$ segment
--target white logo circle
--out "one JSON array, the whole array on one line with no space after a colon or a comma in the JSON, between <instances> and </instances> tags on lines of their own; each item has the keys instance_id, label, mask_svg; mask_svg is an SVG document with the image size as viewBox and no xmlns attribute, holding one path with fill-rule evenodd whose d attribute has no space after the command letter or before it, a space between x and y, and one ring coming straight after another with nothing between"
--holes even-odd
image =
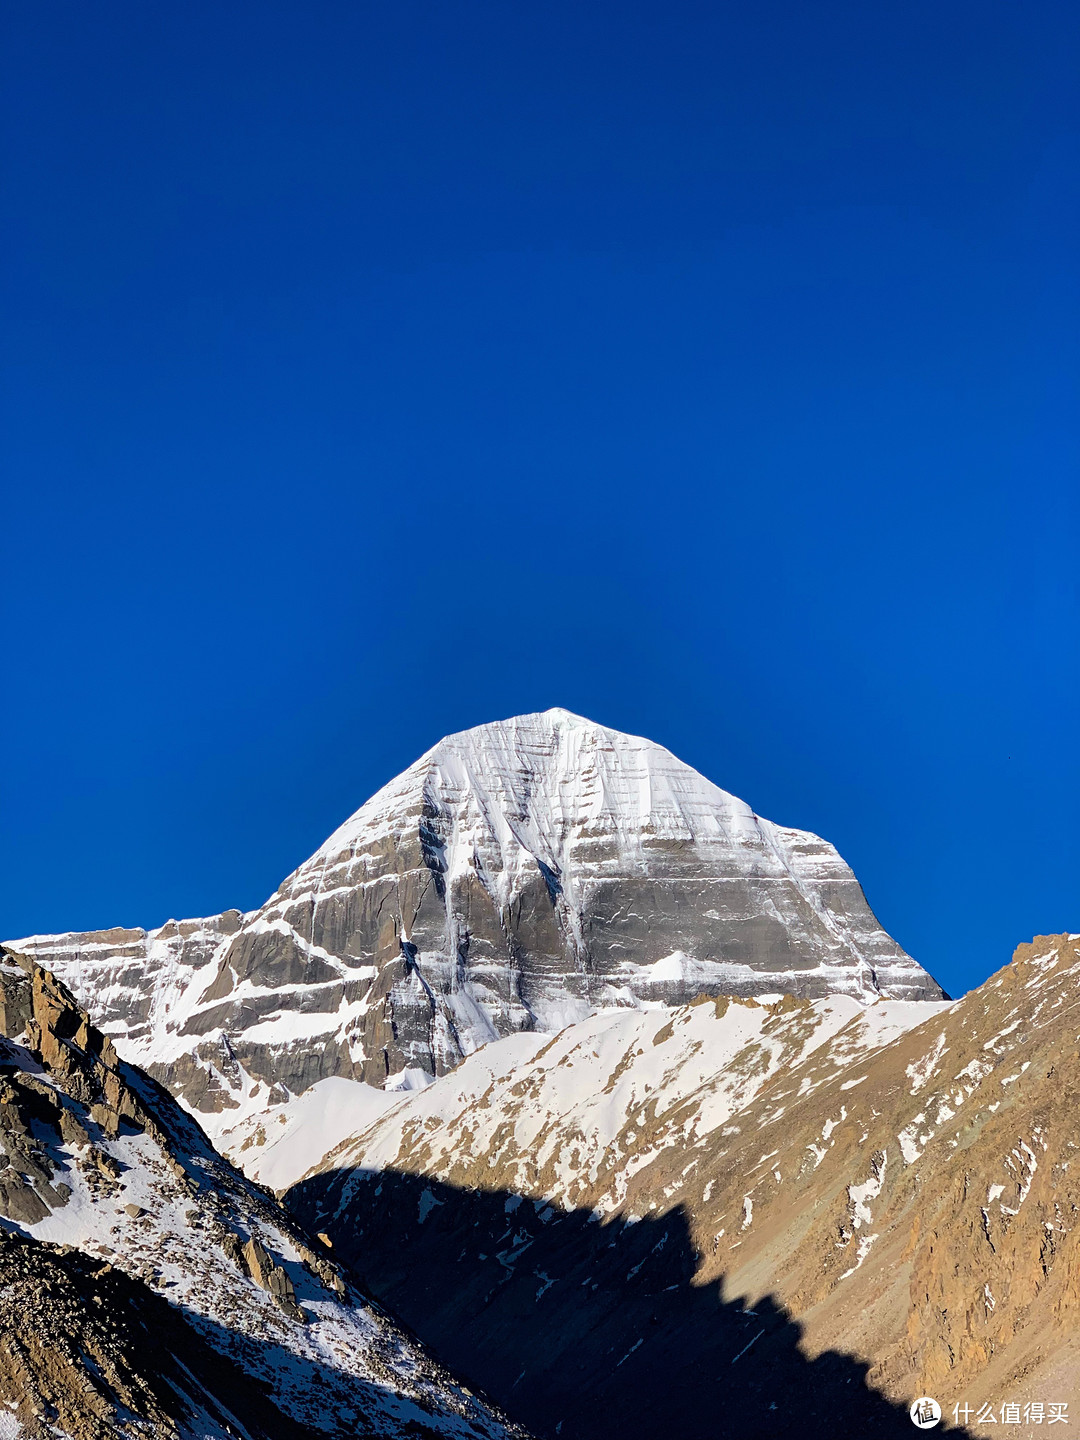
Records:
<instances>
[{"instance_id":1,"label":"white logo circle","mask_svg":"<svg viewBox=\"0 0 1080 1440\"><path fill-rule=\"evenodd\" d=\"M917 1428L926 1429L934 1428L940 1422L942 1413L939 1403L931 1397L920 1397L914 1401L910 1408L909 1414L912 1422Z\"/></svg>"}]
</instances>

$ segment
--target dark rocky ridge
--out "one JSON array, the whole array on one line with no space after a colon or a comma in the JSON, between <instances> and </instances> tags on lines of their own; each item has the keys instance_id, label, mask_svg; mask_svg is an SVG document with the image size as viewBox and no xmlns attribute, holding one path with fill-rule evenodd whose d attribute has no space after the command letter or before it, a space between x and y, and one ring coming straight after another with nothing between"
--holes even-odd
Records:
<instances>
[{"instance_id":1,"label":"dark rocky ridge","mask_svg":"<svg viewBox=\"0 0 1080 1440\"><path fill-rule=\"evenodd\" d=\"M178 1440L303 1440L403 1436L448 1440L508 1440L519 1433L461 1387L357 1289L348 1271L319 1238L309 1237L275 1200L217 1155L198 1126L160 1085L123 1061L62 984L27 958L0 949L0 1160L0 1397L33 1440L174 1437Z\"/></svg>"}]
</instances>

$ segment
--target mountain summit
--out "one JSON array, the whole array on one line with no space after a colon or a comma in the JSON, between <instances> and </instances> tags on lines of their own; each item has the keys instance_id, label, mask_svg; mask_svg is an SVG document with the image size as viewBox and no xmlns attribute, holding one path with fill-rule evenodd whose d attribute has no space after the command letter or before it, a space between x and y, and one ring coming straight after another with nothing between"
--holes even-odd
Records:
<instances>
[{"instance_id":1,"label":"mountain summit","mask_svg":"<svg viewBox=\"0 0 1080 1440\"><path fill-rule=\"evenodd\" d=\"M445 738L369 800L255 912L166 924L157 931L123 930L22 939L17 946L60 974L128 1058L148 1067L198 1110L211 1112L275 1099L333 1075L398 1086L424 1083L492 1039L525 1030L554 1031L602 1007L684 1003L702 993L937 1000L942 989L880 928L852 872L831 845L814 835L772 824L659 746L557 709L485 725Z\"/></svg>"}]
</instances>

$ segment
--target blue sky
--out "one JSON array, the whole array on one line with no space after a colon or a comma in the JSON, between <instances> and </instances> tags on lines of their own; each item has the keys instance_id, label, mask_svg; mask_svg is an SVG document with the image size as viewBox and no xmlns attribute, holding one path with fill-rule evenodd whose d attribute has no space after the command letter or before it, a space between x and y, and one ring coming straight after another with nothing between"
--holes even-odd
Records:
<instances>
[{"instance_id":1,"label":"blue sky","mask_svg":"<svg viewBox=\"0 0 1080 1440\"><path fill-rule=\"evenodd\" d=\"M1033 933L1080 929L1077 416L1078 17L1067 4L472 4L8 4L0 71L4 221L2 366L4 694L0 933L136 924L257 904L356 806L445 732L556 704L663 743L769 818L825 834L852 863L885 926L955 994L980 981Z\"/></svg>"}]
</instances>

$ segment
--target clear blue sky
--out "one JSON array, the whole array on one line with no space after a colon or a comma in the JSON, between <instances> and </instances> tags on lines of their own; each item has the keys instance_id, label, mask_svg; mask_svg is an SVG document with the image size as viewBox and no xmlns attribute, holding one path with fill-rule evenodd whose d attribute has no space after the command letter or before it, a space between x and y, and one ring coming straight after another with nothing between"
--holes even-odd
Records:
<instances>
[{"instance_id":1,"label":"clear blue sky","mask_svg":"<svg viewBox=\"0 0 1080 1440\"><path fill-rule=\"evenodd\" d=\"M0 79L3 156L3 769L0 934L136 923L257 905L350 811L445 732L556 704L661 742L771 819L821 832L851 861L884 925L955 994L981 980L1033 933L1080 928L1077 410L1078 14L1069 3L505 3L19 3L5 4Z\"/></svg>"}]
</instances>

